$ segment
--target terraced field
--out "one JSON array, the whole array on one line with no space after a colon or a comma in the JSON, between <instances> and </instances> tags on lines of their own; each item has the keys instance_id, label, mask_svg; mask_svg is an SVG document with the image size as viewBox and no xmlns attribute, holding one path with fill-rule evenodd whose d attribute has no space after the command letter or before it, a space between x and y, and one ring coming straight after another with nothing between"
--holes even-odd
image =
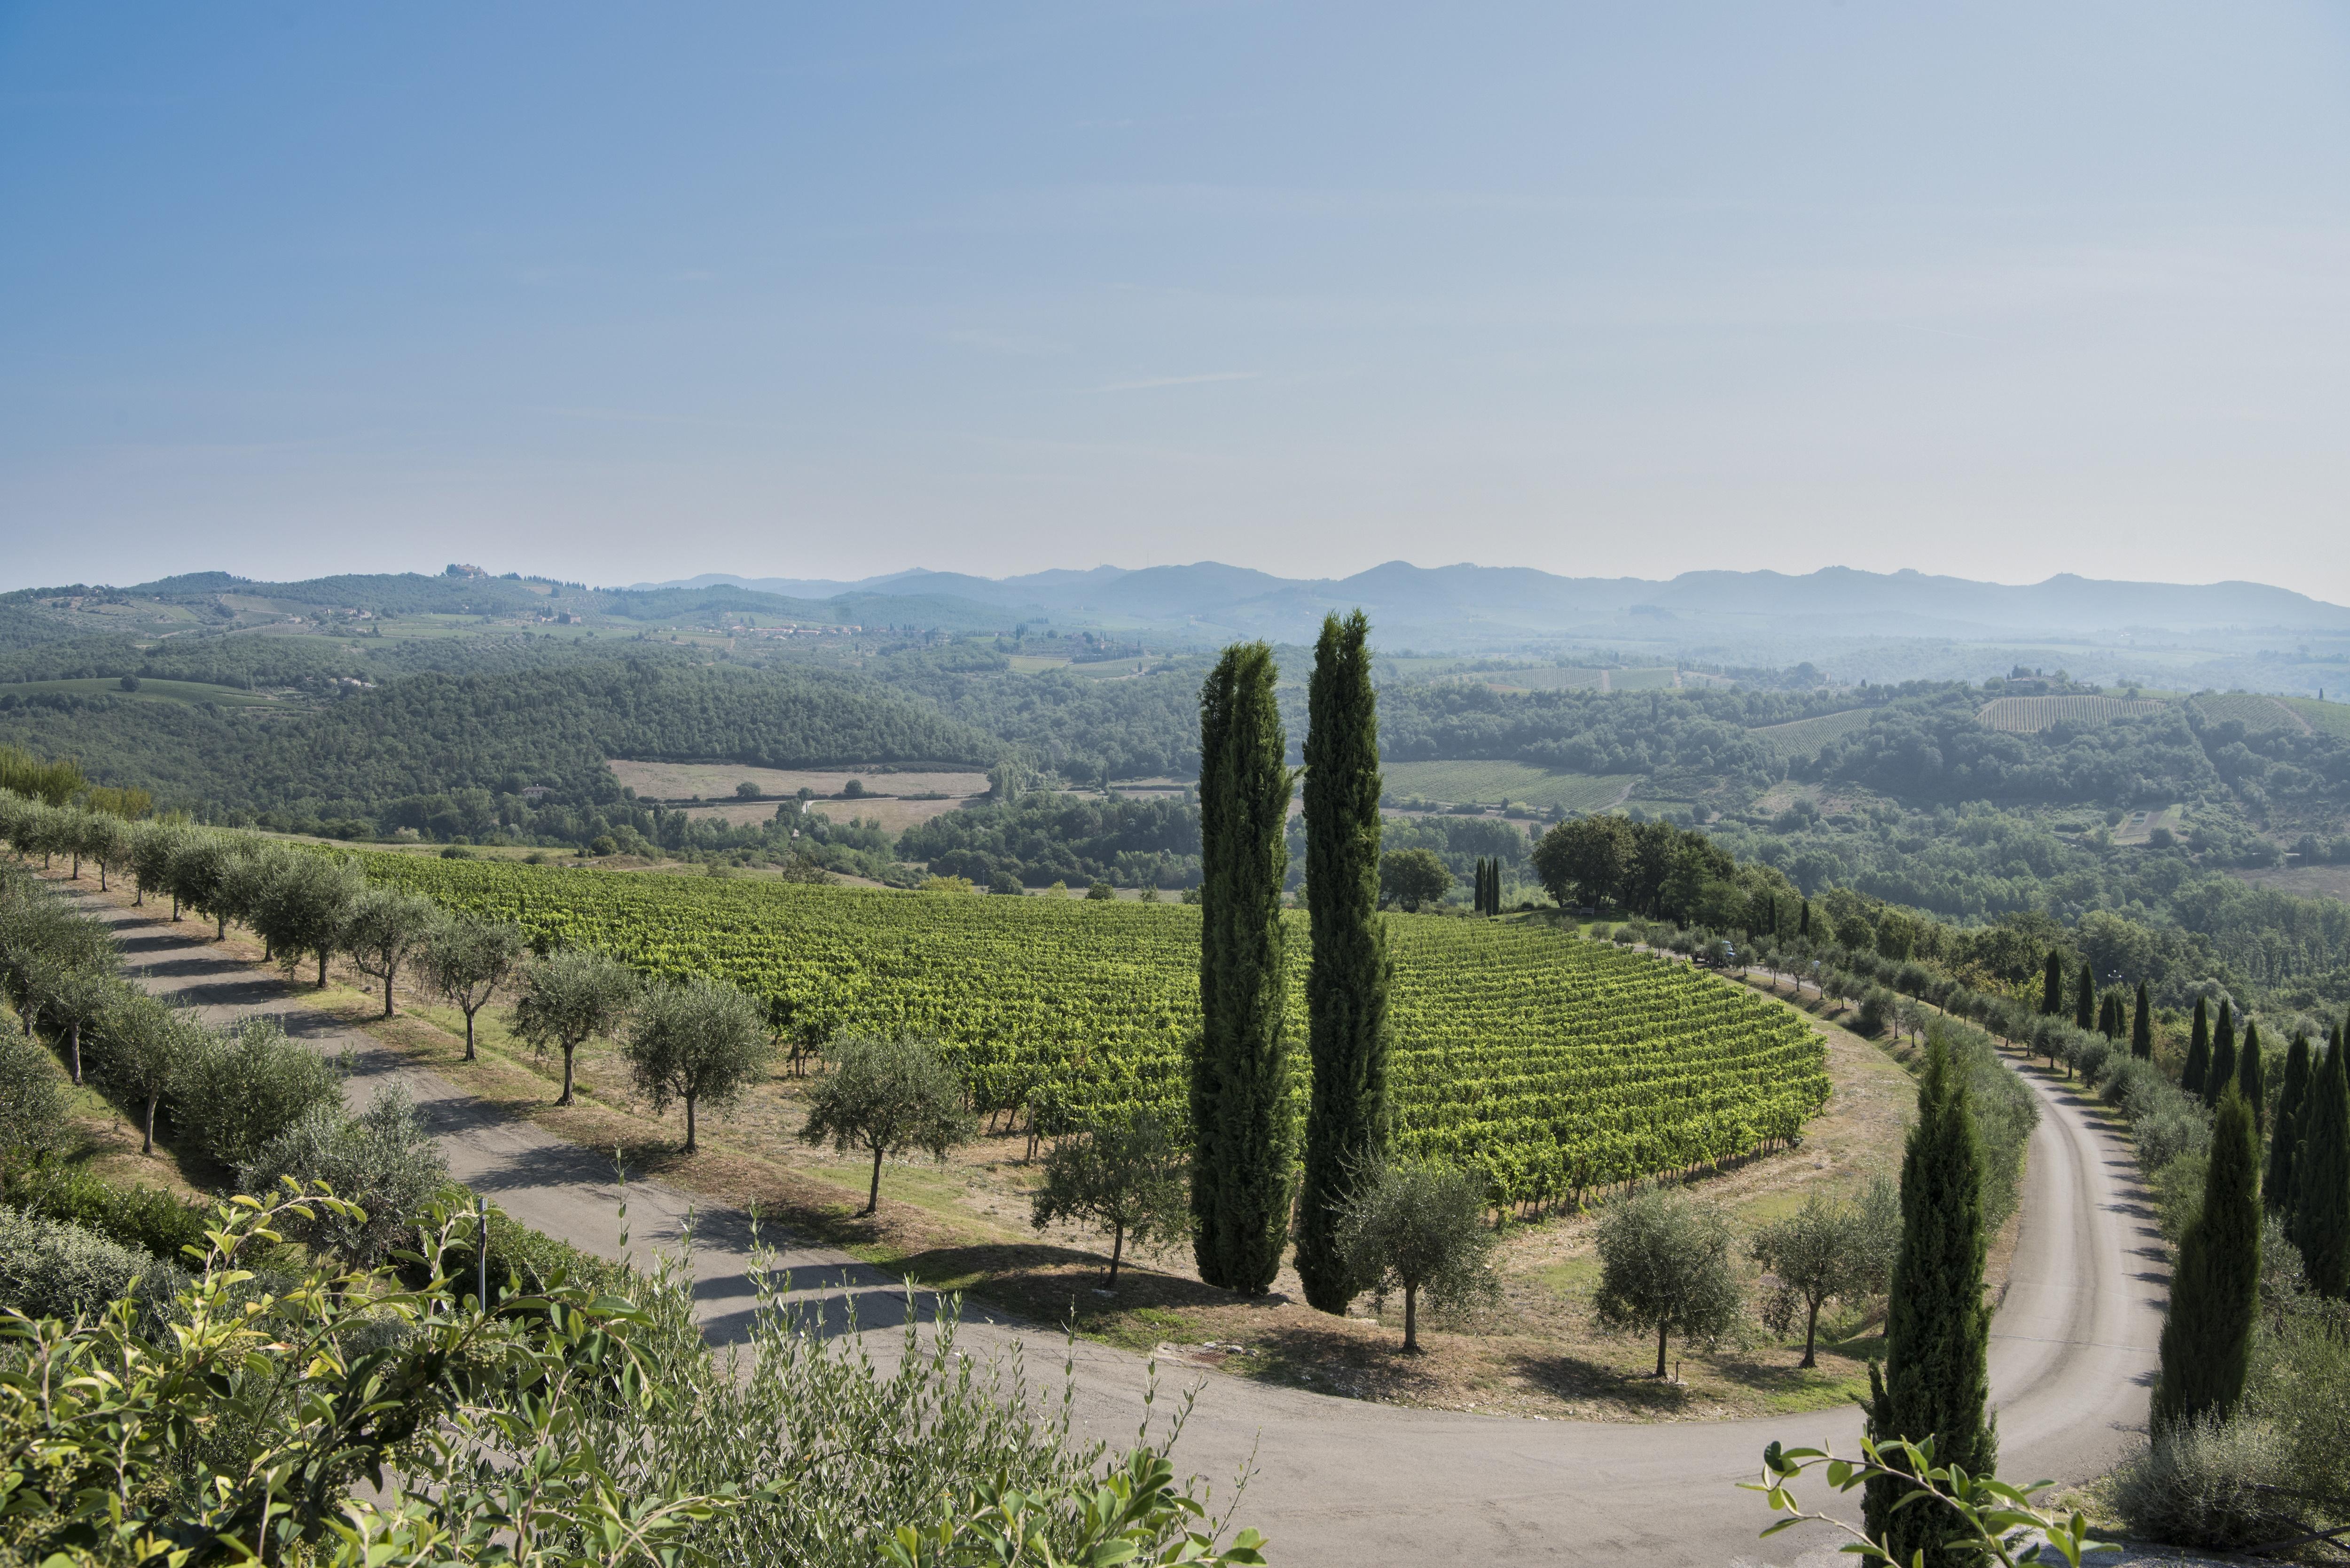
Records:
<instances>
[{"instance_id":1,"label":"terraced field","mask_svg":"<svg viewBox=\"0 0 2350 1568\"><path fill-rule=\"evenodd\" d=\"M1196 1031L1199 910L1186 906L931 894L660 877L371 854L362 857L374 880L425 893L445 906L518 921L542 941L604 950L655 974L715 973L766 1000L778 1030L817 1042L844 1028L938 1037L961 1056L980 1109L1030 1109L1047 1127L1141 1105L1180 1122L1186 1114L1185 1044ZM1402 1149L1483 1174L1497 1200L1565 1199L1640 1174L1729 1158L1794 1136L1827 1094L1823 1044L1798 1014L1707 974L1543 926L1427 917L1391 919L1397 1136ZM1302 917L1293 917L1290 1012L1296 1084L1305 1082L1303 992L1308 939Z\"/></svg>"}]
</instances>

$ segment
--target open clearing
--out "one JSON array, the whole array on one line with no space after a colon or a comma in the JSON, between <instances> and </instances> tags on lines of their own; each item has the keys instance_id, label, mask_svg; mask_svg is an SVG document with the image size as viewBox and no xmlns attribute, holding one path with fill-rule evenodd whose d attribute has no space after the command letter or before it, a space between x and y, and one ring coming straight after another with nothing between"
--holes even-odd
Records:
<instances>
[{"instance_id":1,"label":"open clearing","mask_svg":"<svg viewBox=\"0 0 2350 1568\"><path fill-rule=\"evenodd\" d=\"M607 763L621 784L636 790L639 796L662 800L702 799L711 803L733 799L740 782L756 783L764 796L772 799L794 795L804 786L821 795L837 794L853 777L868 792L899 796L935 794L950 796L955 803L990 790L987 775L981 770L895 769L885 763L830 769L779 769L733 763L691 763L612 760Z\"/></svg>"},{"instance_id":2,"label":"open clearing","mask_svg":"<svg viewBox=\"0 0 2350 1568\"><path fill-rule=\"evenodd\" d=\"M139 691L122 691L119 678L78 678L0 684L0 697L31 698L46 695L65 695L87 698L109 697L125 700L194 704L209 702L226 707L271 706L278 701L268 694L201 682L162 679L141 679Z\"/></svg>"},{"instance_id":3,"label":"open clearing","mask_svg":"<svg viewBox=\"0 0 2350 1568\"><path fill-rule=\"evenodd\" d=\"M1517 761L1460 760L1388 763L1382 768L1386 793L1394 799L1416 796L1450 803L1503 803L1514 801L1543 808L1556 806L1570 810L1596 811L1615 804L1637 775L1592 775L1552 771Z\"/></svg>"},{"instance_id":4,"label":"open clearing","mask_svg":"<svg viewBox=\"0 0 2350 1568\"><path fill-rule=\"evenodd\" d=\"M2350 866L2324 865L2258 869L2234 869L2227 875L2253 885L2282 892L2306 897L2325 897L2350 903Z\"/></svg>"}]
</instances>

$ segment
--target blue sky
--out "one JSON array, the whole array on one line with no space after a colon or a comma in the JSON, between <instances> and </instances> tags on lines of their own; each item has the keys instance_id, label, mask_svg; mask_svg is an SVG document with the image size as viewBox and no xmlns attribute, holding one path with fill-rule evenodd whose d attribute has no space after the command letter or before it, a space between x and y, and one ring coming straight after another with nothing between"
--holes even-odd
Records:
<instances>
[{"instance_id":1,"label":"blue sky","mask_svg":"<svg viewBox=\"0 0 2350 1568\"><path fill-rule=\"evenodd\" d=\"M953 6L74 5L0 4L0 582L116 581L210 566L265 577L475 563L610 583L700 573L853 576L917 566L983 572L1218 558L1292 575L1344 575L1394 557L1658 577L1692 567L1905 566L2020 582L2062 571L2169 580L2255 577L2350 602L2350 15L2339 5Z\"/></svg>"}]
</instances>

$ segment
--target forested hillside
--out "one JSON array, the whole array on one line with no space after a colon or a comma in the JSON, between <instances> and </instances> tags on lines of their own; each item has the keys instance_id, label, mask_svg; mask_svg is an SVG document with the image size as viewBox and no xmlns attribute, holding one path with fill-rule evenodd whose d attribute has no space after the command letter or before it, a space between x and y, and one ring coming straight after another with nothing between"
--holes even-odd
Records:
<instances>
[{"instance_id":1,"label":"forested hillside","mask_svg":"<svg viewBox=\"0 0 2350 1568\"><path fill-rule=\"evenodd\" d=\"M75 755L99 783L137 785L214 815L262 815L292 819L355 817L416 826L472 790L511 798L460 802L474 836L496 823L564 836L589 826L556 817L535 824L526 814L617 805L622 794L605 764L610 757L725 761L775 767L902 761L986 764L1000 749L989 737L854 674L807 670L763 671L621 658L505 674L422 674L369 690L350 687L327 704L275 710L141 701L133 694L19 699L0 713L0 732L44 755ZM519 796L530 785L554 792L535 807Z\"/></svg>"}]
</instances>

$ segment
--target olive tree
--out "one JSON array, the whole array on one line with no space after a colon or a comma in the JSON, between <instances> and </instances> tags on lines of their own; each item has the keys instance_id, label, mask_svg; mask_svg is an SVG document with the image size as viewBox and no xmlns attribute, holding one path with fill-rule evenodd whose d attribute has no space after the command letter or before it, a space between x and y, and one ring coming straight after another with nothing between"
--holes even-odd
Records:
<instances>
[{"instance_id":1,"label":"olive tree","mask_svg":"<svg viewBox=\"0 0 2350 1568\"><path fill-rule=\"evenodd\" d=\"M1600 1321L1607 1327L1656 1332L1657 1341L1656 1377L1666 1378L1668 1335L1677 1329L1687 1338L1712 1338L1732 1325L1741 1306L1741 1289L1730 1261L1731 1231L1719 1212L1672 1189L1652 1188L1609 1205L1599 1219L1596 1239L1603 1270L1595 1303Z\"/></svg>"},{"instance_id":2,"label":"olive tree","mask_svg":"<svg viewBox=\"0 0 2350 1568\"><path fill-rule=\"evenodd\" d=\"M655 1116L664 1114L672 1101L683 1103L686 1123L685 1153L697 1151L697 1106L703 1102L723 1108L764 1073L773 1054L764 1009L736 987L697 976L680 982L658 982L643 996L624 1046L636 1086L650 1098Z\"/></svg>"},{"instance_id":3,"label":"olive tree","mask_svg":"<svg viewBox=\"0 0 2350 1568\"><path fill-rule=\"evenodd\" d=\"M877 1212L883 1158L919 1147L942 1163L950 1150L970 1141L976 1130L960 1076L931 1043L916 1039L851 1037L837 1040L827 1050L831 1068L811 1086L802 1139L813 1145L830 1140L838 1153L855 1147L870 1151L872 1162L868 1201L862 1215Z\"/></svg>"},{"instance_id":4,"label":"olive tree","mask_svg":"<svg viewBox=\"0 0 2350 1568\"><path fill-rule=\"evenodd\" d=\"M226 899L228 870L234 855L229 842L222 834L198 830L182 834L172 846L167 871L170 888L175 902L175 919L181 906L216 919L216 940L224 938L229 911Z\"/></svg>"},{"instance_id":5,"label":"olive tree","mask_svg":"<svg viewBox=\"0 0 2350 1568\"><path fill-rule=\"evenodd\" d=\"M461 917L439 922L429 934L420 958L420 971L428 988L461 1011L465 1018L465 1061L476 1059L475 1015L514 975L529 950L525 933L516 925Z\"/></svg>"},{"instance_id":6,"label":"olive tree","mask_svg":"<svg viewBox=\"0 0 2350 1568\"><path fill-rule=\"evenodd\" d=\"M521 992L511 1014L510 1028L542 1057L550 1049L559 1049L563 1062L562 1087L556 1105L572 1104L576 1050L589 1038L614 1033L622 1026L637 999L641 984L635 971L609 957L588 951L565 950L537 961L523 971Z\"/></svg>"},{"instance_id":7,"label":"olive tree","mask_svg":"<svg viewBox=\"0 0 2350 1568\"><path fill-rule=\"evenodd\" d=\"M100 892L109 891L109 870L123 864L129 851L130 829L122 819L109 813L93 811L85 814L80 825L77 847L78 856L93 861L99 867Z\"/></svg>"},{"instance_id":8,"label":"olive tree","mask_svg":"<svg viewBox=\"0 0 2350 1568\"><path fill-rule=\"evenodd\" d=\"M327 983L328 961L341 940L345 918L367 887L355 861L307 855L292 857L264 888L258 904L249 918L278 960L290 967L302 953L316 955L317 984L322 990Z\"/></svg>"},{"instance_id":9,"label":"olive tree","mask_svg":"<svg viewBox=\"0 0 2350 1568\"><path fill-rule=\"evenodd\" d=\"M142 906L150 894L172 892L172 867L177 849L190 831L177 822L148 822L132 828L127 859L134 878L134 907ZM179 913L175 897L173 917L176 920Z\"/></svg>"},{"instance_id":10,"label":"olive tree","mask_svg":"<svg viewBox=\"0 0 2350 1568\"><path fill-rule=\"evenodd\" d=\"M54 1063L39 1046L23 1039L0 1033L0 1172L13 1168L18 1161L35 1158L60 1143L69 1125Z\"/></svg>"},{"instance_id":11,"label":"olive tree","mask_svg":"<svg viewBox=\"0 0 2350 1568\"><path fill-rule=\"evenodd\" d=\"M1816 1329L1819 1314L1827 1300L1867 1294L1866 1277L1867 1245L1862 1213L1857 1206L1814 1193L1796 1212L1764 1225L1751 1240L1752 1255L1778 1280L1779 1294L1770 1313L1775 1332L1784 1333L1792 1319L1792 1308L1799 1303L1805 1312L1805 1337L1801 1367L1816 1367Z\"/></svg>"},{"instance_id":12,"label":"olive tree","mask_svg":"<svg viewBox=\"0 0 2350 1568\"><path fill-rule=\"evenodd\" d=\"M1128 1116L1057 1139L1045 1157L1042 1184L1032 1199L1032 1223L1040 1231L1056 1220L1072 1220L1111 1233L1113 1245L1106 1283L1114 1290L1124 1246L1129 1236L1139 1243L1168 1240L1188 1232L1191 1219L1188 1162L1184 1147L1149 1110L1138 1110Z\"/></svg>"},{"instance_id":13,"label":"olive tree","mask_svg":"<svg viewBox=\"0 0 2350 1568\"><path fill-rule=\"evenodd\" d=\"M192 1014L175 1010L151 994L126 987L97 1022L96 1033L100 1047L98 1076L114 1094L140 1107L143 1154L151 1153L157 1106L186 1056L202 1044L205 1033Z\"/></svg>"},{"instance_id":14,"label":"olive tree","mask_svg":"<svg viewBox=\"0 0 2350 1568\"><path fill-rule=\"evenodd\" d=\"M369 888L353 902L343 920L341 944L360 971L382 981L383 1018L394 1014L393 985L398 972L423 946L441 918L437 906L422 897L389 888Z\"/></svg>"},{"instance_id":15,"label":"olive tree","mask_svg":"<svg viewBox=\"0 0 2350 1568\"><path fill-rule=\"evenodd\" d=\"M77 1085L84 1081L82 1044L85 1032L119 1001L125 987L111 963L103 967L79 966L59 970L47 984L41 1010L59 1033L71 1080Z\"/></svg>"},{"instance_id":16,"label":"olive tree","mask_svg":"<svg viewBox=\"0 0 2350 1568\"><path fill-rule=\"evenodd\" d=\"M1362 1172L1341 1204L1336 1239L1341 1256L1353 1278L1367 1281L1382 1306L1388 1293L1400 1289L1405 1303L1404 1352L1419 1355L1416 1308L1423 1291L1434 1305L1447 1309L1496 1298L1499 1287L1490 1262L1497 1238L1483 1222L1485 1195L1482 1183L1472 1174L1426 1164L1392 1162Z\"/></svg>"}]
</instances>

